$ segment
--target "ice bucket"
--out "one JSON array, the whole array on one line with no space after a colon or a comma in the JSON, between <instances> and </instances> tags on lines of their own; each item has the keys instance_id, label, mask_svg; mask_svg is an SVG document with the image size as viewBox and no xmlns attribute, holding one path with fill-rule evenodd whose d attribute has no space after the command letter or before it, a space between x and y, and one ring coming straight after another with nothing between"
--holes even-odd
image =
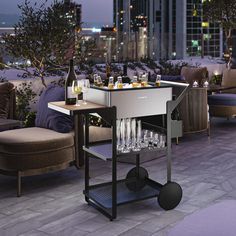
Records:
<instances>
[{"instance_id":1,"label":"ice bucket","mask_svg":"<svg viewBox=\"0 0 236 236\"><path fill-rule=\"evenodd\" d=\"M113 89L109 89L105 87L100 88L95 86L91 86L87 95L87 100L92 102L110 107L115 105L117 109L117 119L124 118L140 117L145 116L155 115L166 114L166 102L172 100L172 86L164 84L159 87L153 86L135 88Z\"/></svg>"}]
</instances>

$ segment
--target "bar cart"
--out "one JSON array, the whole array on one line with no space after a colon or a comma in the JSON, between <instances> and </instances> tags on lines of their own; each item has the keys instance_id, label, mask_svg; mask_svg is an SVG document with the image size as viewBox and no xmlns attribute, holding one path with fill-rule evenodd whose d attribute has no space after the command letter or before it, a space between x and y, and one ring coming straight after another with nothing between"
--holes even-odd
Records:
<instances>
[{"instance_id":1,"label":"bar cart","mask_svg":"<svg viewBox=\"0 0 236 236\"><path fill-rule=\"evenodd\" d=\"M111 220L115 219L117 215L117 206L133 202L147 199L157 197L160 206L166 210L170 210L176 207L182 199L182 188L176 183L171 181L171 122L172 124L171 114L183 98L188 89L188 84L177 83L173 82L162 81L160 86L151 85L151 86L140 88L114 89L110 90L106 88L92 87L90 88L87 100L101 105L105 107L104 109L96 110L99 115L111 125L112 129L112 140L106 143L92 144L89 143L89 132L88 113L85 114L85 144L83 148L85 155L85 188L84 193L86 201L106 216ZM126 154L117 152L116 133L116 120L129 117L142 117L150 115L162 115L167 114L167 126L166 131L167 139L165 147L159 148L158 150L142 149L138 152L132 151ZM145 152L152 152L155 151L165 151L167 158L167 183L163 185L149 178L147 170L140 166L140 155ZM100 184L90 185L90 168L89 159L91 155L106 161L111 159L112 165L112 181ZM121 180L117 180L117 161L120 156L133 155L136 159L136 165L127 174L126 178ZM172 99L174 89L178 90L175 101Z\"/></svg>"}]
</instances>

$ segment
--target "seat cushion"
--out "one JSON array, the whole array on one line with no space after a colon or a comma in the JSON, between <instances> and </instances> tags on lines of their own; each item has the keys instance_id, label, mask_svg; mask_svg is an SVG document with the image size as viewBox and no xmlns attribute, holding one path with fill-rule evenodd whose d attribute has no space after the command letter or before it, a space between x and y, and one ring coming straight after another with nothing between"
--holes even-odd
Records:
<instances>
[{"instance_id":1,"label":"seat cushion","mask_svg":"<svg viewBox=\"0 0 236 236\"><path fill-rule=\"evenodd\" d=\"M226 200L228 201L223 201L201 210L194 213L190 215L185 217L185 219L172 228L167 236L225 236L235 236L236 228L236 200Z\"/></svg>"},{"instance_id":2,"label":"seat cushion","mask_svg":"<svg viewBox=\"0 0 236 236\"><path fill-rule=\"evenodd\" d=\"M38 111L36 116L35 125L38 127L49 129L62 133L67 133L72 131L73 127L73 118L62 113L53 110L48 108L48 103L51 102L57 101L61 101L65 100L65 95L64 88L54 85L49 85L44 91L41 95L40 98L38 105Z\"/></svg>"},{"instance_id":3,"label":"seat cushion","mask_svg":"<svg viewBox=\"0 0 236 236\"><path fill-rule=\"evenodd\" d=\"M52 151L61 150L74 145L74 137L73 133L62 134L48 129L34 127L32 128L26 128L6 131L0 132L0 156L2 152L3 153L19 155L23 154L38 153L44 153Z\"/></svg>"},{"instance_id":4,"label":"seat cushion","mask_svg":"<svg viewBox=\"0 0 236 236\"><path fill-rule=\"evenodd\" d=\"M8 82L3 82L5 83L0 83L0 118L7 119L9 115L10 105L10 94L13 89L14 89L14 85L13 84Z\"/></svg>"},{"instance_id":5,"label":"seat cushion","mask_svg":"<svg viewBox=\"0 0 236 236\"><path fill-rule=\"evenodd\" d=\"M209 95L208 98L208 103L209 105L226 106L236 106L236 94L216 94L212 95Z\"/></svg>"}]
</instances>

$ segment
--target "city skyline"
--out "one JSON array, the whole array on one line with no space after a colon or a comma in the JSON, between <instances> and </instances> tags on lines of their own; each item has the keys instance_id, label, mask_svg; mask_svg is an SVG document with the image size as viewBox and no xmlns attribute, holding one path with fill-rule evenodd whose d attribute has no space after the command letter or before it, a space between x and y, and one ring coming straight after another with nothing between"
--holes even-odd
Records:
<instances>
[{"instance_id":1,"label":"city skyline","mask_svg":"<svg viewBox=\"0 0 236 236\"><path fill-rule=\"evenodd\" d=\"M74 0L77 4L82 4L82 21L85 22L99 22L112 23L113 19L113 1L111 0L100 0L98 5L98 0ZM6 0L1 0L0 7L0 14L20 14L20 12L17 6L17 4L21 4L24 0L10 0L12 1ZM39 1L34 0L30 0L30 2L34 3L35 2L39 3L45 1L43 0L37 0ZM53 2L55 0L48 0L49 4ZM107 14L104 14L104 9L106 9L105 12Z\"/></svg>"}]
</instances>

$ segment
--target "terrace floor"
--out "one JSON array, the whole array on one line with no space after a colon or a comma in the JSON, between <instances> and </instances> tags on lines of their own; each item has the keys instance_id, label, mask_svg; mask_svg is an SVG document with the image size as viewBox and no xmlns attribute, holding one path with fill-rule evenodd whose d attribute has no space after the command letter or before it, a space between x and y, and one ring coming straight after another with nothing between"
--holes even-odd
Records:
<instances>
[{"instance_id":1,"label":"terrace floor","mask_svg":"<svg viewBox=\"0 0 236 236\"><path fill-rule=\"evenodd\" d=\"M155 198L137 203L122 206L118 208L118 217L115 221L111 222L97 211L86 204L82 193L84 181L83 177L84 173L83 169L78 171L74 167L60 172L34 177L24 177L23 182L23 194L21 198L16 198L16 181L14 177L0 176L0 236L7 236L21 235L30 236L43 235L82 236L113 236L117 235L124 236L160 236L167 235L168 230L175 224L189 214L214 203L226 199L236 199L236 120L214 119L211 130L210 140L205 133L185 136L178 146L173 145L173 180L179 183L183 189L183 200L176 209L166 212L159 207ZM166 160L164 156L160 158L143 164L148 170L152 178L164 184L166 176ZM110 169L111 163L92 159L91 177L96 181L102 181L110 179ZM132 166L129 164L119 163L119 177L125 176L127 172Z\"/></svg>"}]
</instances>

